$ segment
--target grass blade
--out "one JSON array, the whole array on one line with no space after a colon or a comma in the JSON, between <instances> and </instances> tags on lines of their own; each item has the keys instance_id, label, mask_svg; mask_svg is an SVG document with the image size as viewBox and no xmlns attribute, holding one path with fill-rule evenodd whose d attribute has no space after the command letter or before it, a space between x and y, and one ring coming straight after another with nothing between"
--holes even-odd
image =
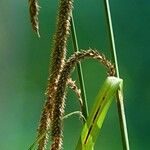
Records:
<instances>
[{"instance_id":1,"label":"grass blade","mask_svg":"<svg viewBox=\"0 0 150 150\"><path fill-rule=\"evenodd\" d=\"M104 83L102 87L99 92L93 107L85 124L81 133L81 136L77 145L76 150L90 150L93 148L100 130L102 126L107 113L110 106L112 102L112 100L120 85L122 85L123 81L124 80L114 77L107 77L107 78Z\"/></svg>"}]
</instances>

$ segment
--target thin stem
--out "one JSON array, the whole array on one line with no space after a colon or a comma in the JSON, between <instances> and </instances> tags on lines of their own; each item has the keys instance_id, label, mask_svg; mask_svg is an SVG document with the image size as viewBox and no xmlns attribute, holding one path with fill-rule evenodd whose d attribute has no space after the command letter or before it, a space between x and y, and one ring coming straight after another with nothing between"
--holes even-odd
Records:
<instances>
[{"instance_id":1,"label":"thin stem","mask_svg":"<svg viewBox=\"0 0 150 150\"><path fill-rule=\"evenodd\" d=\"M104 0L105 12L107 24L107 29L109 36L110 48L111 46L110 50L111 50L112 59L115 64L116 72L116 76L119 77L119 73L118 64L116 50L115 42L112 23L111 16L111 14L109 5L109 1L108 0Z\"/></svg>"},{"instance_id":2,"label":"thin stem","mask_svg":"<svg viewBox=\"0 0 150 150\"><path fill-rule=\"evenodd\" d=\"M120 87L120 90L117 91L117 105L119 118L121 134L122 138L123 150L128 150L130 149L129 144L128 134L126 120L125 112L124 108L124 104L122 95L122 91ZM111 17L110 7L109 4L109 0L104 0L105 14L106 15L107 29L109 36L109 42L110 42L112 58L115 65L116 75L118 78L119 76L119 72L117 58L115 43L113 29Z\"/></svg>"},{"instance_id":3,"label":"thin stem","mask_svg":"<svg viewBox=\"0 0 150 150\"><path fill-rule=\"evenodd\" d=\"M88 115L88 110L87 101L85 89L83 74L82 69L82 68L80 61L77 65L77 69L79 81L81 90L81 94L83 102L83 105L81 109L82 109L83 116L87 119ZM73 15L72 14L71 21L71 29L72 41L75 53L76 52L77 52L79 51L77 38L76 33L76 31L74 23Z\"/></svg>"}]
</instances>

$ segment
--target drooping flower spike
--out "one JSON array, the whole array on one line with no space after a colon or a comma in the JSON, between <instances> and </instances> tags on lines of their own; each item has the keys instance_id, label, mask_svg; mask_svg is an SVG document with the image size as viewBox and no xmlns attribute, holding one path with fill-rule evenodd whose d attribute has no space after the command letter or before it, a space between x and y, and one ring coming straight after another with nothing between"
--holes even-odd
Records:
<instances>
[{"instance_id":1,"label":"drooping flower spike","mask_svg":"<svg viewBox=\"0 0 150 150\"><path fill-rule=\"evenodd\" d=\"M39 18L38 20L39 10L40 8L38 4L38 0L29 0L29 9L30 19L33 31L35 31L37 33L38 37L40 37L39 28Z\"/></svg>"}]
</instances>

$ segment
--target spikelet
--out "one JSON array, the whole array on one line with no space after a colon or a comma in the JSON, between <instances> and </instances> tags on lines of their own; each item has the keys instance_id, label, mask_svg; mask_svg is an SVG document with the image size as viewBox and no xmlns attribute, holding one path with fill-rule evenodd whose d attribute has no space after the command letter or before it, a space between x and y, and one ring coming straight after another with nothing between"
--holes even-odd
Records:
<instances>
[{"instance_id":1,"label":"spikelet","mask_svg":"<svg viewBox=\"0 0 150 150\"><path fill-rule=\"evenodd\" d=\"M114 75L115 71L114 66L108 61L104 55L99 53L98 51L92 50L91 49L89 50L75 53L70 59L66 62L61 74L60 79L58 83L57 90L55 96L54 103L55 103L53 112L53 116L51 132L52 140L51 150L61 150L62 148L62 143L63 129L62 124L64 113L65 102L65 98L66 92L67 82L70 77L71 72L74 68L77 63L81 60L85 58L91 58L96 59L105 66L108 70L109 75Z\"/></svg>"},{"instance_id":2,"label":"spikelet","mask_svg":"<svg viewBox=\"0 0 150 150\"><path fill-rule=\"evenodd\" d=\"M83 103L81 94L81 90L79 89L75 83L75 81L73 81L70 77L68 80L68 86L74 91L78 98L80 103L80 106L82 109Z\"/></svg>"},{"instance_id":3,"label":"spikelet","mask_svg":"<svg viewBox=\"0 0 150 150\"><path fill-rule=\"evenodd\" d=\"M29 3L29 7L30 19L32 26L33 32L34 30L37 34L39 38L40 37L39 30L39 20L38 22L39 8L40 8L38 4L38 0L30 0L28 1Z\"/></svg>"},{"instance_id":4,"label":"spikelet","mask_svg":"<svg viewBox=\"0 0 150 150\"><path fill-rule=\"evenodd\" d=\"M52 52L51 60L50 73L48 80L48 87L46 92L47 100L44 107L39 125L38 130L38 137L39 137L44 134L49 127L51 123L51 121L53 117L53 112L54 104L53 100L57 89L57 84L65 61L66 55L67 40L70 33L70 22L72 10L72 6L73 0L60 0L59 11L57 21L56 33L54 39L54 44ZM45 135L40 141L38 146L38 150L44 150L48 136L49 135Z\"/></svg>"}]
</instances>

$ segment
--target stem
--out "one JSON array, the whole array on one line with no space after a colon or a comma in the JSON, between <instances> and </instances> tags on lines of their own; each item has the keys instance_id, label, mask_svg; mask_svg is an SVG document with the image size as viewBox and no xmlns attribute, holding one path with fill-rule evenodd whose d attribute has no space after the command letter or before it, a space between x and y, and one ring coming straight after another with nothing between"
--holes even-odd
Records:
<instances>
[{"instance_id":1,"label":"stem","mask_svg":"<svg viewBox=\"0 0 150 150\"><path fill-rule=\"evenodd\" d=\"M105 4L104 8L105 6L105 12L107 24L107 30L109 35L109 39L111 50L110 48L111 51L112 59L115 65L116 73L116 75L119 79L119 73L118 64L116 50L115 42L114 37L113 28L112 24L111 15L109 4L109 1L108 0L104 0L104 6Z\"/></svg>"},{"instance_id":2,"label":"stem","mask_svg":"<svg viewBox=\"0 0 150 150\"><path fill-rule=\"evenodd\" d=\"M123 150L128 150L130 149L129 144L128 134L126 120L125 112L124 108L124 104L123 99L121 86L120 88L117 92L117 105L119 118L121 134L122 138ZM106 15L107 29L109 36L109 40L111 48L112 59L115 65L116 75L116 77L120 78L119 77L119 72L117 59L115 43L113 29L111 17L110 7L109 4L109 0L104 0L105 14Z\"/></svg>"},{"instance_id":3,"label":"stem","mask_svg":"<svg viewBox=\"0 0 150 150\"><path fill-rule=\"evenodd\" d=\"M85 89L83 74L82 69L82 67L80 61L77 65L77 69L79 81L81 90L81 94L83 102L83 106L81 107L83 115L85 118L86 120L88 116L88 110L87 101ZM72 14L71 21L71 30L72 40L75 53L76 52L77 52L79 51L77 38L76 33L76 31L74 23L73 15Z\"/></svg>"}]
</instances>

